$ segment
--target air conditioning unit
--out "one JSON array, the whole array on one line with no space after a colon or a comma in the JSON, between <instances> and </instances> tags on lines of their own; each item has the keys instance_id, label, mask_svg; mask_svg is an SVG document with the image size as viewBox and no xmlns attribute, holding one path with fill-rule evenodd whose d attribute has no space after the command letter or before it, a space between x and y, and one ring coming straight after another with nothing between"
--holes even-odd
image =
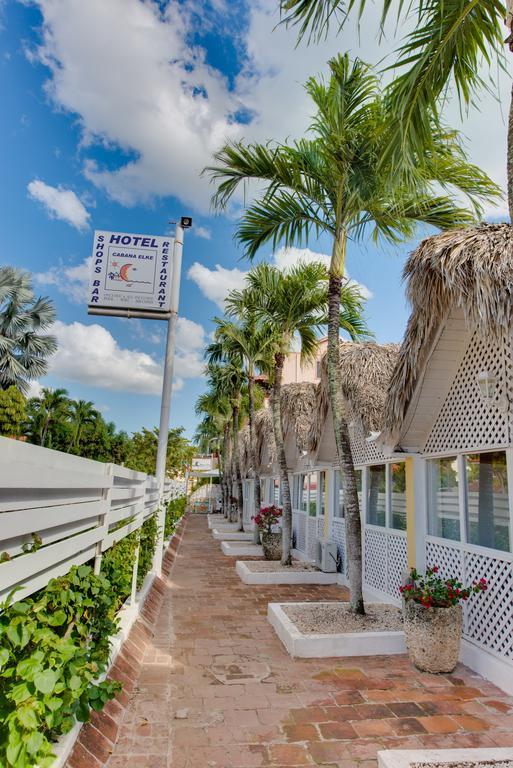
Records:
<instances>
[{"instance_id":1,"label":"air conditioning unit","mask_svg":"<svg viewBox=\"0 0 513 768\"><path fill-rule=\"evenodd\" d=\"M317 541L317 551L316 564L319 569L324 572L336 572L337 570L338 553L337 544L333 541L324 538Z\"/></svg>"}]
</instances>

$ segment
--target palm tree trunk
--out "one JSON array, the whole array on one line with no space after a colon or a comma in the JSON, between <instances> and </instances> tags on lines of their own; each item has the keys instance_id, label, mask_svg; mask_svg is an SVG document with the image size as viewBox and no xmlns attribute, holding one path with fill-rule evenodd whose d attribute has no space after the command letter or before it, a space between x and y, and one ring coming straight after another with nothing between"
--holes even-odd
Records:
<instances>
[{"instance_id":1,"label":"palm tree trunk","mask_svg":"<svg viewBox=\"0 0 513 768\"><path fill-rule=\"evenodd\" d=\"M507 181L508 203L510 222L513 225L513 84L512 86L508 124L507 143Z\"/></svg>"},{"instance_id":2,"label":"palm tree trunk","mask_svg":"<svg viewBox=\"0 0 513 768\"><path fill-rule=\"evenodd\" d=\"M281 394L283 367L285 357L283 353L277 353L275 357L274 378L272 393L272 405L273 428L276 446L282 492L283 509L282 514L282 565L291 565L292 561L291 551L292 545L292 510L290 490L283 435L281 412Z\"/></svg>"},{"instance_id":3,"label":"palm tree trunk","mask_svg":"<svg viewBox=\"0 0 513 768\"><path fill-rule=\"evenodd\" d=\"M228 421L224 426L223 431L224 436L223 439L223 513L225 517L228 517L230 513L230 495L228 492L228 486L230 474L230 425Z\"/></svg>"},{"instance_id":4,"label":"palm tree trunk","mask_svg":"<svg viewBox=\"0 0 513 768\"><path fill-rule=\"evenodd\" d=\"M243 492L242 477L240 463L240 455L238 434L239 420L239 406L235 405L233 408L233 451L235 470L235 474L237 489L237 512L238 516L239 530L243 531Z\"/></svg>"},{"instance_id":5,"label":"palm tree trunk","mask_svg":"<svg viewBox=\"0 0 513 768\"><path fill-rule=\"evenodd\" d=\"M345 232L340 232L334 243L330 269L328 294L329 310L328 337L328 350L327 354L329 399L332 411L334 431L339 462L343 475L346 536L346 550L347 554L350 595L350 609L356 613L363 615L365 612L364 608L362 582L362 545L361 522L354 465L351 450L347 423L343 416L342 395L340 380L340 352L339 348L340 326L340 297L344 270L346 237Z\"/></svg>"},{"instance_id":6,"label":"palm tree trunk","mask_svg":"<svg viewBox=\"0 0 513 768\"><path fill-rule=\"evenodd\" d=\"M45 446L46 438L47 433L49 425L49 419L46 419L42 430L40 444L43 448Z\"/></svg>"},{"instance_id":7,"label":"palm tree trunk","mask_svg":"<svg viewBox=\"0 0 513 768\"><path fill-rule=\"evenodd\" d=\"M254 514L257 515L259 513L261 500L260 487L260 474L257 465L257 459L255 445L254 416L254 377L251 371L248 374L248 411L249 423L250 441L251 461L253 468L254 496ZM259 529L255 524L253 530L253 539L254 543L258 544L260 540Z\"/></svg>"},{"instance_id":8,"label":"palm tree trunk","mask_svg":"<svg viewBox=\"0 0 513 768\"><path fill-rule=\"evenodd\" d=\"M232 456L232 432L230 422L227 422L225 428L226 459L226 506L223 514L231 521L232 517L232 471L233 467Z\"/></svg>"}]
</instances>

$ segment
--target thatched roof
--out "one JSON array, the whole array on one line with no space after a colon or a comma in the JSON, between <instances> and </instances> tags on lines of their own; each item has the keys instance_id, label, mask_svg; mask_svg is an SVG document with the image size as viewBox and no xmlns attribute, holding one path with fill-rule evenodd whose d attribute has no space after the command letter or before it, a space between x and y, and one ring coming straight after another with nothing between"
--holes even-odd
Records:
<instances>
[{"instance_id":1,"label":"thatched roof","mask_svg":"<svg viewBox=\"0 0 513 768\"><path fill-rule=\"evenodd\" d=\"M277 457L276 446L274 436L272 420L272 415L270 407L264 407L255 412L255 431L256 451L257 461L261 463L264 446L267 446L271 463L275 462Z\"/></svg>"},{"instance_id":2,"label":"thatched roof","mask_svg":"<svg viewBox=\"0 0 513 768\"><path fill-rule=\"evenodd\" d=\"M281 404L282 421L284 437L291 432L294 436L296 445L299 452L311 450L310 435L316 416L316 395L317 385L312 382L302 382L285 385L282 389Z\"/></svg>"},{"instance_id":3,"label":"thatched roof","mask_svg":"<svg viewBox=\"0 0 513 768\"><path fill-rule=\"evenodd\" d=\"M241 471L244 477L248 476L249 471L252 466L250 447L250 431L249 424L247 424L239 430L238 438L241 464Z\"/></svg>"},{"instance_id":4,"label":"thatched roof","mask_svg":"<svg viewBox=\"0 0 513 768\"><path fill-rule=\"evenodd\" d=\"M344 404L356 417L360 416L365 432L380 431L383 425L383 413L390 379L398 358L399 344L379 344L372 342L348 342L340 341L340 374ZM317 391L316 417L313 421L310 437L312 446L317 446L320 439L328 412L329 402L327 367L327 353L321 361L321 378Z\"/></svg>"},{"instance_id":5,"label":"thatched roof","mask_svg":"<svg viewBox=\"0 0 513 768\"><path fill-rule=\"evenodd\" d=\"M513 305L513 227L507 224L482 226L444 233L425 239L410 256L405 266L403 276L407 283L407 294L412 310L397 364L391 379L389 393L385 407L385 428L383 438L387 443L395 443L417 382L426 362L437 332L452 308L462 308L467 327L477 329L482 335L491 335L511 325Z\"/></svg>"}]
</instances>

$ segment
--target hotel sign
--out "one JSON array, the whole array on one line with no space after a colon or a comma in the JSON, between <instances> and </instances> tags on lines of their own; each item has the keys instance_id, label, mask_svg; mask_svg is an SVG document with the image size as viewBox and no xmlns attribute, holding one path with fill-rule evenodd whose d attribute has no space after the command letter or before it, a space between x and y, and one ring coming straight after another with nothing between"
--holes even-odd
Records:
<instances>
[{"instance_id":1,"label":"hotel sign","mask_svg":"<svg viewBox=\"0 0 513 768\"><path fill-rule=\"evenodd\" d=\"M166 314L170 311L172 269L170 255L173 244L173 238L104 231L95 231L88 301L89 308L121 310L120 314L149 311Z\"/></svg>"}]
</instances>

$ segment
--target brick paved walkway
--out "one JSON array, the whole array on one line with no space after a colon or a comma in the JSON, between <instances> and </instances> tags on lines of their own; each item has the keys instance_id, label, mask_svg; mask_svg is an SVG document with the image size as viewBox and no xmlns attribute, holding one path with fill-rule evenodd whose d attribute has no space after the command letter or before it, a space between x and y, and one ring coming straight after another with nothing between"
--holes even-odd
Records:
<instances>
[{"instance_id":1,"label":"brick paved walkway","mask_svg":"<svg viewBox=\"0 0 513 768\"><path fill-rule=\"evenodd\" d=\"M219 543L212 540L205 517L189 517L180 548L166 585L154 636L146 648L142 666L118 733L118 739L106 764L110 768L249 768L253 766L286 767L320 765L330 768L376 768L376 750L387 748L513 746L513 699L462 666L451 676L430 676L414 671L405 656L314 660L291 660L265 618L268 601L335 599L345 593L338 587L246 586L235 576L234 560L221 554Z\"/></svg>"}]
</instances>

